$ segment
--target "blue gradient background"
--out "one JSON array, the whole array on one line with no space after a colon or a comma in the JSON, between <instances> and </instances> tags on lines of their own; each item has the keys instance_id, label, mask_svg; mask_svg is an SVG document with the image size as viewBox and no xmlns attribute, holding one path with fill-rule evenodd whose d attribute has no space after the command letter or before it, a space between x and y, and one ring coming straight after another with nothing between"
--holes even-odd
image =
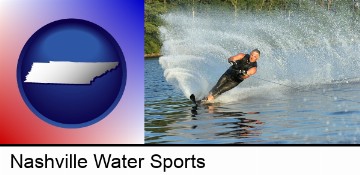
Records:
<instances>
[{"instance_id":1,"label":"blue gradient background","mask_svg":"<svg viewBox=\"0 0 360 175\"><path fill-rule=\"evenodd\" d=\"M144 47L144 1L91 0L0 0L0 21L1 25L0 32L0 80L2 87L0 90L0 143L26 144L37 143L93 143L118 144L129 143L133 144L140 143L144 143ZM125 90L121 100L115 108L106 118L95 124L84 128L74 129L66 129L57 127L50 125L36 117L27 107L21 97L16 82L16 66L21 50L26 42L36 30L47 24L54 21L68 18L76 18L90 21L100 26L110 33L120 45L126 61L127 67L127 80Z\"/></svg>"}]
</instances>

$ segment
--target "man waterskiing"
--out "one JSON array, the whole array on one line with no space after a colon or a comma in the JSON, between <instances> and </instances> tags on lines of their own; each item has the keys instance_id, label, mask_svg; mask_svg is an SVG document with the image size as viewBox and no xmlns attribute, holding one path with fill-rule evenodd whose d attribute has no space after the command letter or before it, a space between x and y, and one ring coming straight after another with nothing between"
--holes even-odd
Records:
<instances>
[{"instance_id":1,"label":"man waterskiing","mask_svg":"<svg viewBox=\"0 0 360 175\"><path fill-rule=\"evenodd\" d=\"M257 61L260 57L260 52L258 49L254 49L248 54L240 53L236 55L229 58L228 57L228 62L233 65L219 78L219 79L216 85L212 88L207 97L205 97L202 101L202 102L209 103L213 102L215 98L216 98L223 93L235 87L243 81L243 80L248 78L256 73L257 69Z\"/></svg>"}]
</instances>

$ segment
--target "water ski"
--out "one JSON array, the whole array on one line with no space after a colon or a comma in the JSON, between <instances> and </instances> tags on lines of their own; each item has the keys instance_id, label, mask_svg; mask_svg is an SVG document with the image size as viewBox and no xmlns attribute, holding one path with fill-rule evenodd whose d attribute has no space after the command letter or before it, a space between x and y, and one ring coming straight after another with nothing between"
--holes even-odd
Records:
<instances>
[{"instance_id":1,"label":"water ski","mask_svg":"<svg viewBox=\"0 0 360 175\"><path fill-rule=\"evenodd\" d=\"M194 103L194 107L193 105L191 112L193 115L191 116L195 117L197 114L198 116L197 109L198 106L196 102L195 95L193 94L190 95L190 100Z\"/></svg>"},{"instance_id":2,"label":"water ski","mask_svg":"<svg viewBox=\"0 0 360 175\"><path fill-rule=\"evenodd\" d=\"M197 102L194 94L191 94L190 97L191 102L192 101L196 108L197 107L199 106L197 105L204 104L208 104L209 102L208 101L203 99L204 100L197 100Z\"/></svg>"},{"instance_id":3,"label":"water ski","mask_svg":"<svg viewBox=\"0 0 360 175\"><path fill-rule=\"evenodd\" d=\"M195 95L193 94L190 95L190 99L195 105L196 103Z\"/></svg>"}]
</instances>

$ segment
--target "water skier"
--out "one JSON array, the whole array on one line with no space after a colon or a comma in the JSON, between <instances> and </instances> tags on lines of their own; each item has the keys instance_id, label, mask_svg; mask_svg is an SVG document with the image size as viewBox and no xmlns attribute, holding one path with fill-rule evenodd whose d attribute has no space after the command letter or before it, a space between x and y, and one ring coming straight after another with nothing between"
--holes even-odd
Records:
<instances>
[{"instance_id":1,"label":"water skier","mask_svg":"<svg viewBox=\"0 0 360 175\"><path fill-rule=\"evenodd\" d=\"M240 53L236 55L229 58L228 57L228 62L233 65L220 77L220 78L215 86L212 88L207 97L205 97L203 101L206 102L213 102L213 100L223 93L235 87L245 79L249 78L250 76L255 74L257 70L257 61L260 57L260 52L258 49L254 49L248 54Z\"/></svg>"}]
</instances>

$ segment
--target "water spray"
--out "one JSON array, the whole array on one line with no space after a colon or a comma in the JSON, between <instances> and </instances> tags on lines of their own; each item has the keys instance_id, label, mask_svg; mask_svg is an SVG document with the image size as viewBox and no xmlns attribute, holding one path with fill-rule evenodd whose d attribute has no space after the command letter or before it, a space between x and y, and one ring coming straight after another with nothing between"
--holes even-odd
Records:
<instances>
[{"instance_id":1,"label":"water spray","mask_svg":"<svg viewBox=\"0 0 360 175\"><path fill-rule=\"evenodd\" d=\"M160 28L163 40L162 56L159 61L164 71L164 75L167 81L183 92L185 97L189 97L193 93L198 97L206 96L210 89L215 85L217 80L228 68L227 58L241 52L248 53L255 48L259 48L262 54L258 62L258 69L256 77L265 81L246 80L239 85L241 93L249 89L267 89L274 84L290 87L296 89L303 86L327 84L346 79L355 80L359 78L360 72L360 58L359 54L360 48L360 23L352 20L351 14L339 12L335 13L323 10L315 10L308 12L293 12L290 17L282 12L278 12L259 14L251 14L247 13L239 14L235 19L232 13L215 11L200 13L194 17L184 12L177 12L169 13L163 16L166 24Z\"/></svg>"}]
</instances>

